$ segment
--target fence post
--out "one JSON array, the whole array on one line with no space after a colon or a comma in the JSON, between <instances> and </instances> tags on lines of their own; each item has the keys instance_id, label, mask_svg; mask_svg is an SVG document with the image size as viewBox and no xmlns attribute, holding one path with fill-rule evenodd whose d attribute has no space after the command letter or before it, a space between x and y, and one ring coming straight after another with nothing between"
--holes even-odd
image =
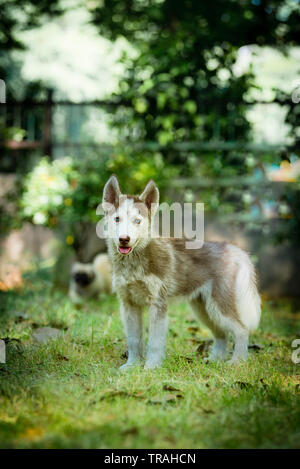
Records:
<instances>
[{"instance_id":1,"label":"fence post","mask_svg":"<svg viewBox=\"0 0 300 469\"><path fill-rule=\"evenodd\" d=\"M53 90L48 88L47 93L47 99L45 103L44 117L43 128L43 146L44 154L48 156L52 159L52 151L53 147L52 136L52 119L53 97Z\"/></svg>"}]
</instances>

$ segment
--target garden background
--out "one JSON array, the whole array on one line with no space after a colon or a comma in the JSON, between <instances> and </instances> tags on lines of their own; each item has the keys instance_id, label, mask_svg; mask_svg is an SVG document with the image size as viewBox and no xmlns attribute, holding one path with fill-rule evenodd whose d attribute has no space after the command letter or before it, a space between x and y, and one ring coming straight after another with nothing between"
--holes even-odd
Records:
<instances>
[{"instance_id":1,"label":"garden background","mask_svg":"<svg viewBox=\"0 0 300 469\"><path fill-rule=\"evenodd\" d=\"M300 93L299 0L215 0L207 3L194 0L74 0L32 1L0 0L0 296L0 338L5 341L7 362L0 366L0 447L295 447L299 445L299 364L292 362L292 340L299 338L300 192L299 127ZM163 201L205 202L205 240L229 240L249 250L258 270L263 301L262 326L254 337L248 365L232 370L224 365L204 365L203 358L210 343L208 330L195 323L184 303L172 305L168 358L162 372L135 372L132 377L120 376L117 371L126 348L115 296L106 296L86 303L80 311L71 304L66 293L72 261L89 262L106 247L94 232L103 186L111 173L116 173L125 192L139 193L150 177L158 183ZM61 332L57 340L39 344L33 339L37 328L50 326Z\"/></svg>"}]
</instances>

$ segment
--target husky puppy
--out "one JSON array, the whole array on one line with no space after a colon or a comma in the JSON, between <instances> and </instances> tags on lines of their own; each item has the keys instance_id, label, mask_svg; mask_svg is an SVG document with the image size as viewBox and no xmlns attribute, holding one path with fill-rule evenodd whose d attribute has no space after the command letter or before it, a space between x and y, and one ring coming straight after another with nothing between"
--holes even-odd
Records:
<instances>
[{"instance_id":1,"label":"husky puppy","mask_svg":"<svg viewBox=\"0 0 300 469\"><path fill-rule=\"evenodd\" d=\"M80 304L86 299L96 296L102 292L109 293L111 292L111 265L107 254L98 254L92 263L83 263L75 262L72 267L69 289L69 296L75 304Z\"/></svg>"},{"instance_id":2,"label":"husky puppy","mask_svg":"<svg viewBox=\"0 0 300 469\"><path fill-rule=\"evenodd\" d=\"M160 366L164 358L167 327L167 304L169 298L184 295L190 302L197 316L213 333L214 341L209 360L226 359L228 335L232 334L235 343L231 363L247 358L248 340L249 332L257 327L260 319L260 298L257 290L254 267L247 253L234 245L223 243L205 242L200 249L185 249L185 239L151 237L151 224L159 203L159 190L151 179L140 196L122 195L117 178L113 175L105 185L102 202L108 233L107 239L108 251L112 266L112 278L113 288L120 298L122 319L124 323L128 345L128 361L120 368L122 369L138 364L142 358L142 310L146 304L149 308L149 337L145 367L152 368Z\"/></svg>"}]
</instances>

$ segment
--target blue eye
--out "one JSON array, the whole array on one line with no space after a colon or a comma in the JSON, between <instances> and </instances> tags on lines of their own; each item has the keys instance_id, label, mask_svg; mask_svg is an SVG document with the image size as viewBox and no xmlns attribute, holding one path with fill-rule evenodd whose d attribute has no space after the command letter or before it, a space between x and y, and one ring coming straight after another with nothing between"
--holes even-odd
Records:
<instances>
[{"instance_id":1,"label":"blue eye","mask_svg":"<svg viewBox=\"0 0 300 469\"><path fill-rule=\"evenodd\" d=\"M135 223L138 224L142 223L141 222L141 220L139 219L135 219Z\"/></svg>"},{"instance_id":2,"label":"blue eye","mask_svg":"<svg viewBox=\"0 0 300 469\"><path fill-rule=\"evenodd\" d=\"M120 217L116 216L118 217L115 217L115 221L116 223L120 222Z\"/></svg>"}]
</instances>

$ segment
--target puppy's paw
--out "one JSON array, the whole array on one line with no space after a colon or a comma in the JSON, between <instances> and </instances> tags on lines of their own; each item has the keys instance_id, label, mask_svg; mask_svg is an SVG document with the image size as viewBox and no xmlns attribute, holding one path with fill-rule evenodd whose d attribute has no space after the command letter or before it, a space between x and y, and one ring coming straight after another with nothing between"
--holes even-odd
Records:
<instances>
[{"instance_id":1,"label":"puppy's paw","mask_svg":"<svg viewBox=\"0 0 300 469\"><path fill-rule=\"evenodd\" d=\"M242 357L232 357L231 359L226 362L230 365L236 365L234 366L244 364L247 360L246 358Z\"/></svg>"},{"instance_id":2,"label":"puppy's paw","mask_svg":"<svg viewBox=\"0 0 300 469\"><path fill-rule=\"evenodd\" d=\"M206 364L220 362L225 360L225 358L224 356L220 356L212 355L207 357L206 356L203 360L205 364L206 362Z\"/></svg>"},{"instance_id":3,"label":"puppy's paw","mask_svg":"<svg viewBox=\"0 0 300 469\"><path fill-rule=\"evenodd\" d=\"M162 362L163 361L146 361L144 368L145 369L152 369L159 368L161 366Z\"/></svg>"},{"instance_id":4,"label":"puppy's paw","mask_svg":"<svg viewBox=\"0 0 300 469\"><path fill-rule=\"evenodd\" d=\"M128 371L129 371L140 364L140 362L136 361L138 362L127 362L121 366L119 367L119 371L123 372Z\"/></svg>"}]
</instances>

